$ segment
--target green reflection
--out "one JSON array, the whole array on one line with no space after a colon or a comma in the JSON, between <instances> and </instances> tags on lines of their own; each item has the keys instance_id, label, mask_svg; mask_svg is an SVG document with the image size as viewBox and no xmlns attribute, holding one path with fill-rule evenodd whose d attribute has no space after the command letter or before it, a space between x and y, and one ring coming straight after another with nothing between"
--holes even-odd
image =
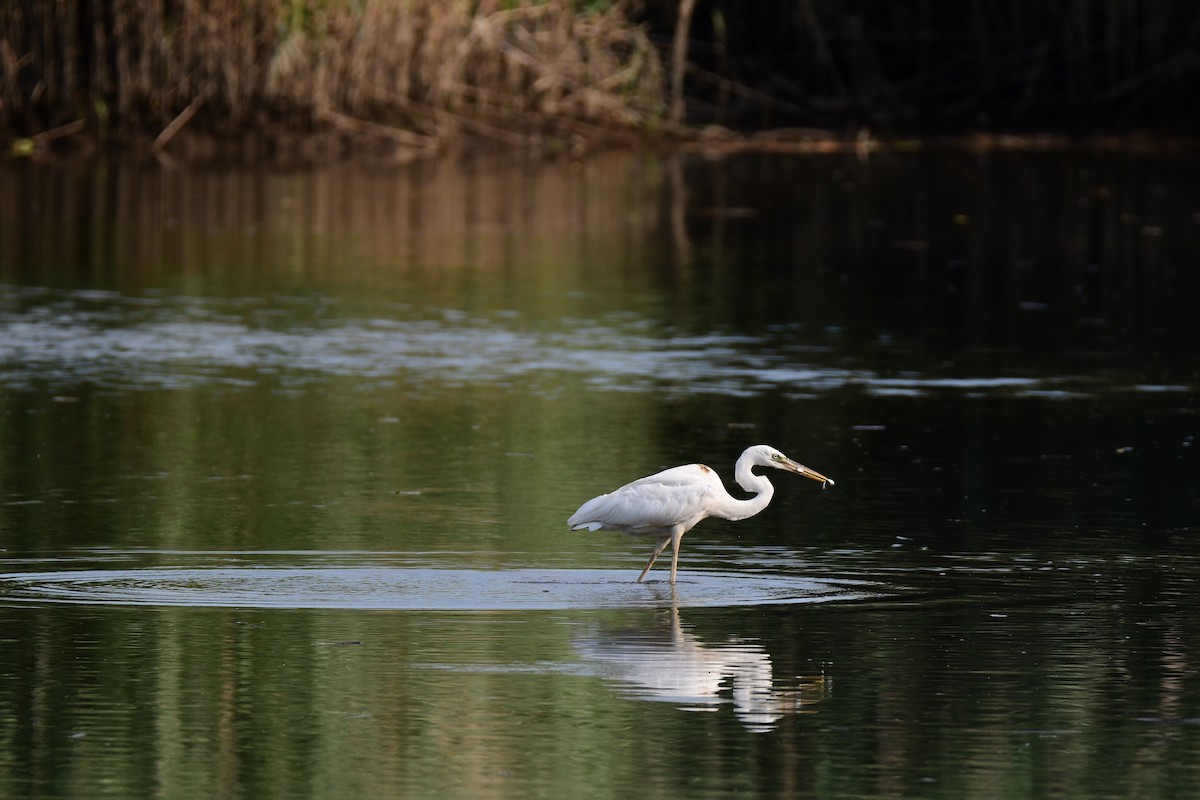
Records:
<instances>
[{"instance_id":1,"label":"green reflection","mask_svg":"<svg viewBox=\"0 0 1200 800\"><path fill-rule=\"evenodd\" d=\"M651 795L797 792L825 796L919 793L937 797L1019 796L1065 780L1073 797L1104 796L1115 787L1128 796L1185 796L1195 778L1196 735L1180 710L1196 700L1182 662L1152 658L1156 646L1186 632L1178 615L1147 641L1129 638L1141 623L1085 603L1071 606L1066 630L1060 610L1007 608L1002 621L981 599L923 613L921 623L904 611L828 607L732 615L719 610L684 612L682 623L665 612L457 615L82 609L1 610L6 646L1 657L0 716L11 736L0 754L0 784L9 796L224 795L286 792L303 797L446 795L543 796L570 786L589 796L614 796L641 787ZM740 690L748 661L773 668L774 728L764 733L749 731ZM709 696L693 688L650 703L638 694L670 692L684 654L727 663L710 676L720 702L703 710ZM619 649L669 670L632 682L627 660L610 660Z\"/></svg>"},{"instance_id":2,"label":"green reflection","mask_svg":"<svg viewBox=\"0 0 1200 800\"><path fill-rule=\"evenodd\" d=\"M1196 168L1190 157L1066 154L981 159L936 155L871 161L746 158L719 162L616 154L578 164L437 163L371 170L344 166L313 173L172 170L110 163L54 168L25 163L0 165L0 553L4 570L55 569L53 558L120 559L128 551L163 569L208 552L225 559L355 559L370 564L416 553L444 567L638 570L646 553L622 536L568 534L564 520L584 498L660 468L702 460L726 478L745 445L766 441L838 478L826 494L780 484L771 508L739 526L709 521L690 534L681 567L867 580L906 588L901 600L812 608L598 611L458 614L0 606L0 795L18 797L440 796L1187 797L1200 782L1200 687L1197 680L1195 383ZM712 702L646 696L648 672L607 672L582 649L638 644L653 666L687 655L731 658ZM770 661L769 698L819 697L755 733L737 713L737 679Z\"/></svg>"}]
</instances>

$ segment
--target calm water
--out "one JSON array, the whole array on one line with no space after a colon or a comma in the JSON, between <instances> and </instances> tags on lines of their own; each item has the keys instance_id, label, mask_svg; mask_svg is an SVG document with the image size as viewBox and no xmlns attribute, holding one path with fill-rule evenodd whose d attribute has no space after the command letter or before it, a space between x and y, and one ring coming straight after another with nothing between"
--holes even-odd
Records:
<instances>
[{"instance_id":1,"label":"calm water","mask_svg":"<svg viewBox=\"0 0 1200 800\"><path fill-rule=\"evenodd\" d=\"M1200 416L1200 158L1082 153L1069 155L686 159L617 155L565 164L447 163L292 172L168 169L146 164L0 164L0 797L439 797L1200 798ZM615 534L567 533L564 520L584 499L665 466L702 460L728 479L743 447L767 442L838 481L828 490L779 472L772 507L743 523L707 521L686 537L674 590L662 563L645 585L632 584L650 546Z\"/></svg>"}]
</instances>

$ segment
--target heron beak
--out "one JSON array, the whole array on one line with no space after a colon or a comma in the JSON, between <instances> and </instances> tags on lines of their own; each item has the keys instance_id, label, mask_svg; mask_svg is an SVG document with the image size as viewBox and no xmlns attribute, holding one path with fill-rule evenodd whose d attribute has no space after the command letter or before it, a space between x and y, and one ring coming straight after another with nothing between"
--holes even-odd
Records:
<instances>
[{"instance_id":1,"label":"heron beak","mask_svg":"<svg viewBox=\"0 0 1200 800\"><path fill-rule=\"evenodd\" d=\"M823 483L823 489L825 485L834 485L835 481L825 476L820 473L805 466L789 459L783 462L781 466L801 476Z\"/></svg>"}]
</instances>

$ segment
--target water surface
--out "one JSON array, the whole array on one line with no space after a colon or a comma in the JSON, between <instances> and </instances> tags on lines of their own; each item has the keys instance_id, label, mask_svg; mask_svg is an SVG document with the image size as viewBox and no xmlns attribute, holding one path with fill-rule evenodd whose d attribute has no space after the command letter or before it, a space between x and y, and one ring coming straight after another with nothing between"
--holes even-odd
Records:
<instances>
[{"instance_id":1,"label":"water surface","mask_svg":"<svg viewBox=\"0 0 1200 800\"><path fill-rule=\"evenodd\" d=\"M578 163L446 163L307 171L169 169L146 164L2 165L0 208L0 730L0 795L7 797L981 797L1196 797L1200 778L1200 642L1197 437L1199 172L1191 156L1071 153L983 157L932 153L868 159L745 157L716 161L617 154ZM828 492L779 472L772 506L750 521L707 521L686 536L674 589L663 566L636 584L649 544L612 533L568 533L564 521L585 499L660 468L701 460L728 480L741 449L764 441L837 480Z\"/></svg>"}]
</instances>

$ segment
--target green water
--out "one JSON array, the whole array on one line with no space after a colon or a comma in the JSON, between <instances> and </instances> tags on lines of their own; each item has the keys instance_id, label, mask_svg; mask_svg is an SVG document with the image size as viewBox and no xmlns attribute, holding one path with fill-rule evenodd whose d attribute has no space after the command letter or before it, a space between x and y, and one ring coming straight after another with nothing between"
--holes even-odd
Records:
<instances>
[{"instance_id":1,"label":"green water","mask_svg":"<svg viewBox=\"0 0 1200 800\"><path fill-rule=\"evenodd\" d=\"M927 797L1200 798L1200 569L1197 387L1200 383L1200 163L1189 155L1076 154L983 157L949 154L872 158L667 158L621 154L562 164L492 162L343 166L305 173L110 163L0 166L0 658L0 797ZM771 507L745 522L705 521L685 538L675 590L661 562L646 584L633 584L651 544L610 533L568 533L564 520L586 499L661 468L700 460L727 479L742 448L764 441L838 481L830 489L778 472Z\"/></svg>"}]
</instances>

